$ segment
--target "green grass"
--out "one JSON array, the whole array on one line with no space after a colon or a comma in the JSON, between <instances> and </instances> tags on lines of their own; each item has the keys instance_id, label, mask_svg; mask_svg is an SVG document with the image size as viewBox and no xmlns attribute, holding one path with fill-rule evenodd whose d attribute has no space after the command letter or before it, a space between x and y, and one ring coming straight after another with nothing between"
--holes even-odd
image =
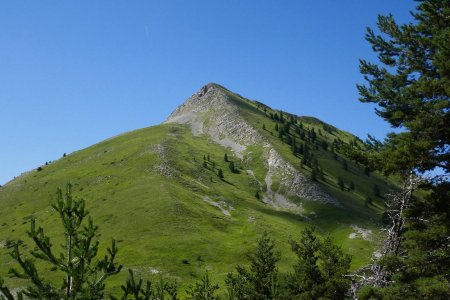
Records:
<instances>
[{"instance_id":1,"label":"green grass","mask_svg":"<svg viewBox=\"0 0 450 300\"><path fill-rule=\"evenodd\" d=\"M355 164L348 161L349 171L342 170L343 155L339 155L339 161L334 160L330 152L319 150L314 152L326 176L326 181L318 183L343 204L339 207L294 199L303 203L306 217L283 211L278 211L256 199L257 181L264 183L266 168L262 158L262 148L256 145L249 148L251 159L249 164L235 157L233 153L202 136L194 137L188 127L174 124L164 124L127 133L107 140L69 155L43 167L42 171L34 170L11 181L0 189L0 241L22 239L28 250L33 245L25 234L29 226L29 219L33 217L54 240L54 245L59 245L62 237L58 218L49 207L57 189L69 181L74 185L74 194L86 199L88 209L99 227L102 251L109 246L109 239L116 238L119 248L118 261L127 268L132 268L145 278L155 277L150 273L153 267L164 275L181 283L184 288L208 269L214 280L222 284L227 272L232 271L237 263L246 263L245 253L254 247L256 239L265 229L271 234L282 254L280 270L287 273L295 260L288 243L290 237L296 238L305 226L313 223L322 234L332 234L336 243L353 256L352 269L367 262L373 249L373 243L359 239L349 239L352 224L375 230L379 225L382 199L375 199L375 206L364 207L364 198L372 193L372 186L376 183L384 193L388 190L387 181L376 173L367 178ZM229 94L240 108L241 115L263 135L287 161L309 176L310 168L299 169L299 159L292 154L289 146L270 133L275 124L257 105L234 94ZM8 254L8 249L2 248L0 252L0 275L5 275L13 263ZM230 216L226 216L217 208L204 201L205 196L214 201L222 201L232 207ZM355 183L356 188L353 192L341 191L335 182L338 176ZM322 138L330 141L337 136L347 143L355 137L337 130L333 135L324 132ZM124 272L108 281L108 286L116 293L128 272ZM240 174L231 172L223 158L225 152L234 163ZM170 167L171 176L162 176L155 168L162 163ZM303 125L319 130L322 125L313 119L302 119ZM156 143L165 148L163 157L153 151ZM54 279L58 276L41 264L49 278ZM19 286L24 283L8 278L9 285ZM223 170L225 177L222 181L217 175L219 167ZM206 169L203 165L203 158L210 155ZM246 169L254 170L255 178L247 174ZM267 130L261 130L264 123Z\"/></svg>"}]
</instances>

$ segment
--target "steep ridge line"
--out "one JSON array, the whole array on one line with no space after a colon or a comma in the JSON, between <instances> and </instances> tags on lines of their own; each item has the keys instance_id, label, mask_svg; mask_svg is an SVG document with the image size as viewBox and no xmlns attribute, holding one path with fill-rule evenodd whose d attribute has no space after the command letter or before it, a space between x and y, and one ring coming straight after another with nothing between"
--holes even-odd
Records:
<instances>
[{"instance_id":1,"label":"steep ridge line","mask_svg":"<svg viewBox=\"0 0 450 300\"><path fill-rule=\"evenodd\" d=\"M259 145L263 147L263 157L267 170L265 180L267 191L263 198L264 202L278 208L282 208L299 213L303 211L302 207L289 200L288 196L295 196L306 200L322 202L340 206L339 202L310 180L302 173L298 171L289 162L285 161L268 141L240 115L238 106L230 100L225 89L215 84L207 84L178 107L167 119L164 123L172 123L187 124L191 126L192 133L196 135L205 134L214 142L232 150L236 156L242 159L248 146ZM285 195L272 190L272 176L281 177L280 188L286 191Z\"/></svg>"}]
</instances>

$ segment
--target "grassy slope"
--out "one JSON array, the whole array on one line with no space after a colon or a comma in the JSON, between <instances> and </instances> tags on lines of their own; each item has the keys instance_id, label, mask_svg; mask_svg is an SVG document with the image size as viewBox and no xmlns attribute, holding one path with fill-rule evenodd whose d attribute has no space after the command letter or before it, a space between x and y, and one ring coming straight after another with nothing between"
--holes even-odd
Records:
<instances>
[{"instance_id":1,"label":"grassy slope","mask_svg":"<svg viewBox=\"0 0 450 300\"><path fill-rule=\"evenodd\" d=\"M257 180L264 183L265 167L260 159L261 151L259 147L252 147L253 161L245 165L228 151L229 156L240 170L240 174L232 174L222 157L227 150L202 137L193 137L189 129L180 125L167 124L130 132L69 155L44 167L42 171L33 171L17 178L0 189L0 241L23 239L26 245L32 244L24 234L29 225L27 221L34 216L52 237L56 236L55 245L59 244L61 234L57 216L51 210L49 204L58 186L63 186L68 181L73 182L75 195L87 198L87 206L100 228L102 247L107 247L109 239L113 237L119 241L119 260L127 268L133 268L145 277L151 277L151 268L156 268L166 275L186 284L196 278L206 269L210 269L215 279L222 282L227 272L232 270L236 263L245 262L245 252L252 248L259 233L266 230L273 235L283 255L280 270L288 270L294 258L289 249L287 241L290 235L295 236L310 221L289 212L277 211L261 203L254 195L257 188L256 180L244 170L253 169ZM361 176L361 170L349 162L349 172L342 169L341 164L333 159L330 153L318 151L316 155L327 176L327 183L322 183L327 190L341 200L343 208L304 202L306 213L315 212L314 222L322 233L331 233L338 243L354 256L353 264L354 268L368 260L371 249L369 242L358 239L349 240L350 224L358 224L365 227L373 226L379 218L380 208L363 206L365 195L370 194L374 180L384 192L388 188L380 176ZM267 137L284 158L297 167L300 159L292 155L289 146L270 134L274 124L256 105L233 95L241 108L242 115ZM338 175L355 181L356 192L342 192L336 186L335 179ZM232 206L231 217L226 216L217 208L202 200L205 195L214 201L223 201ZM0 275L5 275L12 261L4 248L0 250ZM164 177L154 170L163 160L175 171L172 177ZM166 149L164 158L154 152L152 145L161 143ZM117 289L127 272L123 272L120 276L114 278L109 283ZM208 168L203 168L203 156L210 154L211 161L207 162ZM217 176L218 167L225 172L225 181L220 180ZM351 139L349 135L338 131L341 139ZM321 127L305 120L304 125ZM263 122L268 130L261 130ZM212 170L212 161L217 167Z\"/></svg>"},{"instance_id":2,"label":"grassy slope","mask_svg":"<svg viewBox=\"0 0 450 300\"><path fill-rule=\"evenodd\" d=\"M314 213L314 223L325 233L329 233L333 235L337 243L341 245L353 255L353 265L357 266L366 262L370 254L366 251L370 247L367 241L347 239L350 232L349 224L355 224L362 227L376 229L379 225L383 208L383 199L373 195L373 185L377 185L383 195L393 188L393 183L376 173L372 173L368 176L364 174L364 168L347 159L344 155L337 153L338 159L335 159L330 151L325 151L320 147L314 153L325 173L325 180L318 183L343 204L343 209L337 209L333 206L313 203L299 199L293 199L301 202L306 209L306 213ZM259 132L265 136L282 156L299 170L309 176L312 170L308 167L300 168L300 162L301 156L292 154L291 146L281 141L274 128L276 123L267 115L280 112L267 107L263 112L263 105L255 101L251 101L230 92L229 95L240 108L240 112ZM324 123L314 118L306 117L298 117L298 122L302 122L304 127L310 129L314 128L317 133L321 130L322 135L318 135L318 140L324 140L331 144L333 140L338 138L346 144L357 138L346 132L339 130L329 133L322 128ZM342 177L347 187L352 180L355 185L355 191L341 191L337 184L337 177ZM373 201L373 205L365 206L365 200L368 195ZM302 141L295 132L291 130L292 135L298 142ZM343 164L346 159L348 169L344 171Z\"/></svg>"}]
</instances>

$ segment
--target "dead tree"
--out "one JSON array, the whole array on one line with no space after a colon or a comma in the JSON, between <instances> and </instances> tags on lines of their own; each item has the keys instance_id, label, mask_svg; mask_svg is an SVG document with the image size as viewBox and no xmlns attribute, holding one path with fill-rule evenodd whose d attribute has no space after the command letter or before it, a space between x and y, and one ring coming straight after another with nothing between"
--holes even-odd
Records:
<instances>
[{"instance_id":1,"label":"dead tree","mask_svg":"<svg viewBox=\"0 0 450 300\"><path fill-rule=\"evenodd\" d=\"M405 225L405 210L410 206L414 191L420 182L420 178L415 175L413 171L403 177L401 189L387 194L386 208L386 214L388 221L388 225L381 230L385 232L385 238L383 239L380 251L374 253L371 263L362 267L352 274L348 275L352 280L352 285L349 294L353 299L357 299L357 293L362 286L369 285L375 287L385 287L391 283L391 272L381 263L384 258L393 255L403 255L401 248L404 237Z\"/></svg>"}]
</instances>

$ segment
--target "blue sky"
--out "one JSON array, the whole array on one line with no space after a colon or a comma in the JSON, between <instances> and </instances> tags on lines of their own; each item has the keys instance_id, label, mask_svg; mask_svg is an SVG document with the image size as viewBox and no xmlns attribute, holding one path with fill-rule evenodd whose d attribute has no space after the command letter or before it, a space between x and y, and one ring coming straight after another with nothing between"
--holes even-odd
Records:
<instances>
[{"instance_id":1,"label":"blue sky","mask_svg":"<svg viewBox=\"0 0 450 300\"><path fill-rule=\"evenodd\" d=\"M374 113L372 105L359 103L355 84L363 81L358 69L358 58L376 59L364 38L366 26L374 26L377 14L392 13L400 23L412 21L409 12L416 4L410 1L374 0L314 1L180 1L2 1L0 8L0 185L23 172L37 167L47 161L58 159L63 154L78 150L120 133L161 123L175 108L207 82L216 82L250 99L256 99L278 109L301 115L312 115L363 138L369 133L381 138L391 129Z\"/></svg>"}]
</instances>

